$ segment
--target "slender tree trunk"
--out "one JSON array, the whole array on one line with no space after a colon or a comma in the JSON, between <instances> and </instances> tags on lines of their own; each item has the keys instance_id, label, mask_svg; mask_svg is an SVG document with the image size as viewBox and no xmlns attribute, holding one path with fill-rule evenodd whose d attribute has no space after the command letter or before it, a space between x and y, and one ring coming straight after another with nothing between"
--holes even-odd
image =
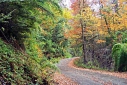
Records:
<instances>
[{"instance_id":1,"label":"slender tree trunk","mask_svg":"<svg viewBox=\"0 0 127 85\"><path fill-rule=\"evenodd\" d=\"M84 35L84 31L86 27L87 26L84 26L81 22L82 32L82 43L83 47L82 45L83 49L83 53L84 63L88 62L86 60L86 55L85 54L86 52L85 47L86 49L86 44L85 43L86 39Z\"/></svg>"},{"instance_id":2,"label":"slender tree trunk","mask_svg":"<svg viewBox=\"0 0 127 85\"><path fill-rule=\"evenodd\" d=\"M112 3L113 4L115 4L114 9L115 12L118 13L118 0L113 0Z\"/></svg>"},{"instance_id":3,"label":"slender tree trunk","mask_svg":"<svg viewBox=\"0 0 127 85\"><path fill-rule=\"evenodd\" d=\"M84 35L84 31L86 27L86 24L82 18L81 17L80 22L82 30L82 41L83 53L84 63L88 62L86 61L85 50L85 40L86 40ZM82 10L83 12L82 8L83 9L85 5L85 0L79 0L80 10L80 15L82 15Z\"/></svg>"}]
</instances>

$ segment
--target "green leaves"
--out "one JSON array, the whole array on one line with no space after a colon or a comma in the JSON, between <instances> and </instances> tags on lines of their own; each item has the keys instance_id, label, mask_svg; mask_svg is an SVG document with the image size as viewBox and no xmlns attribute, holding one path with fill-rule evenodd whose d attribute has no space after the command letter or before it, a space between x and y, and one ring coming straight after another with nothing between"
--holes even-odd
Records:
<instances>
[{"instance_id":1,"label":"green leaves","mask_svg":"<svg viewBox=\"0 0 127 85\"><path fill-rule=\"evenodd\" d=\"M11 17L11 11L9 14L5 15L2 13L0 15L0 22L8 23L7 22L9 21L5 21L11 19L10 15Z\"/></svg>"},{"instance_id":2,"label":"green leaves","mask_svg":"<svg viewBox=\"0 0 127 85\"><path fill-rule=\"evenodd\" d=\"M127 61L127 56L126 58L127 54L127 44L126 43L122 44L123 43L118 43L114 45L112 49L112 55L115 63L114 70L117 71L121 71L119 72L123 71L127 71L127 65L126 67Z\"/></svg>"},{"instance_id":3,"label":"green leaves","mask_svg":"<svg viewBox=\"0 0 127 85\"><path fill-rule=\"evenodd\" d=\"M0 3L0 31L1 29L4 35L0 35L0 39L1 37L4 41L8 41L9 44L13 44L10 46L6 44L0 40L0 47L1 45L0 52L0 70L2 70L0 74L1 75L4 82L7 82L7 84L12 84L21 85L28 84L33 85L37 84L41 85L45 83L46 83L46 85L50 82L50 77L52 73L56 70L55 65L52 63L58 61L57 58L60 57L66 56L70 57L70 55L67 51L68 40L64 37L64 29L66 21L62 16L61 13L62 13L61 9L58 4L57 0L2 0ZM21 50L23 52L21 52L17 50Z\"/></svg>"},{"instance_id":4,"label":"green leaves","mask_svg":"<svg viewBox=\"0 0 127 85\"><path fill-rule=\"evenodd\" d=\"M17 40L22 44L24 41L24 39L29 37L29 36L25 34L31 34L31 30L32 31L37 28L38 29L40 29L40 26L39 28L35 26L35 23L39 23L39 25L41 25L41 21L43 21L39 18L41 14L41 17L43 16L42 14L45 14L46 16L53 17L54 19L55 12L53 11L61 11L60 7L59 6L55 1L51 0L52 1L48 0L26 0L22 1L18 0L2 0L4 1L0 1L4 3L0 3L0 7L3 7L3 9L0 9L1 13L2 11L0 18L0 24L3 24L1 25L0 26L0 28L5 28L4 34L7 34L5 35L9 40L12 36L13 37ZM9 23L6 23L7 22Z\"/></svg>"}]
</instances>

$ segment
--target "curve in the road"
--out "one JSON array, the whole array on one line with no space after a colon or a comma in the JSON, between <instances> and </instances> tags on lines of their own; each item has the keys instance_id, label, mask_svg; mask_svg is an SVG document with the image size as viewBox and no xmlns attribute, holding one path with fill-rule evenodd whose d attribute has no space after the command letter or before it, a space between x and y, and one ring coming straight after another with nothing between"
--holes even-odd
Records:
<instances>
[{"instance_id":1,"label":"curve in the road","mask_svg":"<svg viewBox=\"0 0 127 85\"><path fill-rule=\"evenodd\" d=\"M78 84L83 85L127 85L127 79L123 78L119 78L115 76L105 74L97 72L89 71L90 70L85 70L77 69L69 65L69 63L75 58L71 58L69 59L64 59L60 61L57 65L60 70L61 73L70 78L74 81L76 81Z\"/></svg>"}]
</instances>

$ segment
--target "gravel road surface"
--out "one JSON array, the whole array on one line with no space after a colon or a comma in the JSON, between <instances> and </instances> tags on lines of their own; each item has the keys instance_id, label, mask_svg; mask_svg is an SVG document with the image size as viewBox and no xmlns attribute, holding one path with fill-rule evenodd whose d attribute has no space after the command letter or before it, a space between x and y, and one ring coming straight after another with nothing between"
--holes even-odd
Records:
<instances>
[{"instance_id":1,"label":"gravel road surface","mask_svg":"<svg viewBox=\"0 0 127 85\"><path fill-rule=\"evenodd\" d=\"M71 58L69 59L62 59L57 65L57 66L60 70L60 72L64 75L68 77L79 84L80 85L127 85L127 79L123 78L119 78L115 76L105 74L91 71L87 70L78 69L74 68L73 67L68 65L72 59L73 59L75 58Z\"/></svg>"}]
</instances>

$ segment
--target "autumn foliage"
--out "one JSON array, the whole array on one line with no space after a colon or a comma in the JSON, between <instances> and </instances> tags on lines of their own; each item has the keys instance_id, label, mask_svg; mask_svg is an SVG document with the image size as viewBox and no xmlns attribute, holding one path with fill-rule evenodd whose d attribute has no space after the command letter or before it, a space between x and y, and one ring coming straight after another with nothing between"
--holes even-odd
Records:
<instances>
[{"instance_id":1,"label":"autumn foliage","mask_svg":"<svg viewBox=\"0 0 127 85\"><path fill-rule=\"evenodd\" d=\"M126 35L125 37L127 26L127 7L126 0L110 0L112 1L106 0L90 0L92 1L84 0L75 0L75 2L73 2L71 6L73 18L70 20L70 24L72 28L66 32L65 36L68 38L73 39L75 43L71 44L74 46L79 45L79 44L83 44L83 49L84 59L85 59L84 63L87 63L92 62L93 64L98 66L98 67L110 69L113 68L112 65L113 61L114 62L111 57L111 52L112 46L116 44L117 43L125 43L126 39ZM102 55L98 55L101 51ZM78 47L74 48L77 49L77 48ZM99 63L102 62L104 63ZM78 42L78 45L77 44ZM108 57L105 57L106 56Z\"/></svg>"}]
</instances>

